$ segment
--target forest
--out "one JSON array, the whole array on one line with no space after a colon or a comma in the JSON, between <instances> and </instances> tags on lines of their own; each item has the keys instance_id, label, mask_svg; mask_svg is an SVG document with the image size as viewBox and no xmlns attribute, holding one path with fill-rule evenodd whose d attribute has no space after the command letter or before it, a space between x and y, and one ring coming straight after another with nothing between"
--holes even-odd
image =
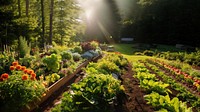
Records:
<instances>
[{"instance_id":1,"label":"forest","mask_svg":"<svg viewBox=\"0 0 200 112\"><path fill-rule=\"evenodd\" d=\"M194 47L199 46L200 21L199 22L200 14L199 12L200 8L200 1L196 0L146 0L122 0L124 1L116 0L88 0L84 2L80 0L8 0L0 0L0 45L2 50L4 45L7 45L14 49L18 47L18 41L20 36L25 37L28 42L33 46L43 47L45 45L51 44L54 42L60 45L67 45L73 41L96 40L107 43L110 42L111 36L117 44L121 38L134 38L134 42L145 43L168 44L172 45L175 44L184 44L194 46Z\"/></svg>"}]
</instances>

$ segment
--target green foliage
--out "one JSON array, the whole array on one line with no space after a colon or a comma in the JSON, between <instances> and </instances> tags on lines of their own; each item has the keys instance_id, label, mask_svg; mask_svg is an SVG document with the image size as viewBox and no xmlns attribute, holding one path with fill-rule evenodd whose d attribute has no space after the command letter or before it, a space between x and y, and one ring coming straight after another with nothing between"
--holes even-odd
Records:
<instances>
[{"instance_id":1,"label":"green foliage","mask_svg":"<svg viewBox=\"0 0 200 112\"><path fill-rule=\"evenodd\" d=\"M20 64L25 66L29 68L30 66L32 69L33 63L36 59L36 57L35 56L27 55L24 57L19 59Z\"/></svg>"},{"instance_id":2,"label":"green foliage","mask_svg":"<svg viewBox=\"0 0 200 112\"><path fill-rule=\"evenodd\" d=\"M149 56L153 56L154 55L154 51L146 50L143 52L143 55Z\"/></svg>"},{"instance_id":3,"label":"green foliage","mask_svg":"<svg viewBox=\"0 0 200 112\"><path fill-rule=\"evenodd\" d=\"M10 66L15 59L14 58L14 54L10 53L2 52L4 53L0 53L0 66L1 64L0 69L0 74L5 73L9 73L10 70L9 69Z\"/></svg>"},{"instance_id":4,"label":"green foliage","mask_svg":"<svg viewBox=\"0 0 200 112\"><path fill-rule=\"evenodd\" d=\"M97 112L102 112L100 111L109 112L110 110L109 106L111 102L112 103L113 103L113 99L119 94L123 92L123 88L120 84L120 81L119 81L115 79L110 75L98 74L94 74L96 75L90 75L85 78L80 82L76 84L72 84L71 88L71 92L67 92L63 94L63 97L62 102L59 106L54 109L55 112L63 111L68 112L92 112L90 111Z\"/></svg>"},{"instance_id":5,"label":"green foliage","mask_svg":"<svg viewBox=\"0 0 200 112\"><path fill-rule=\"evenodd\" d=\"M23 58L24 57L27 55L30 55L30 52L31 48L29 47L27 42L26 39L21 36L19 38L19 57Z\"/></svg>"},{"instance_id":6,"label":"green foliage","mask_svg":"<svg viewBox=\"0 0 200 112\"><path fill-rule=\"evenodd\" d=\"M155 92L159 93L161 95L166 95L167 93L171 93L171 92L167 87L170 85L159 81L158 83L158 81L143 79L145 80L140 81L140 87L141 87L147 90L148 93L150 93L154 91Z\"/></svg>"},{"instance_id":7,"label":"green foliage","mask_svg":"<svg viewBox=\"0 0 200 112\"><path fill-rule=\"evenodd\" d=\"M79 53L80 55L82 52L83 51L81 46L75 46L72 51L75 52Z\"/></svg>"},{"instance_id":8,"label":"green foliage","mask_svg":"<svg viewBox=\"0 0 200 112\"><path fill-rule=\"evenodd\" d=\"M78 53L74 53L72 54L73 58L74 61L79 61L81 59L81 55Z\"/></svg>"},{"instance_id":9,"label":"green foliage","mask_svg":"<svg viewBox=\"0 0 200 112\"><path fill-rule=\"evenodd\" d=\"M42 59L42 62L47 66L48 70L52 71L53 72L58 72L59 68L60 70L60 65L61 59L60 55L54 54L49 55L51 56L47 56Z\"/></svg>"},{"instance_id":10,"label":"green foliage","mask_svg":"<svg viewBox=\"0 0 200 112\"><path fill-rule=\"evenodd\" d=\"M60 53L60 54L62 58L62 60L66 60L64 59L69 60L70 60L74 57L72 57L72 53L67 51L64 51Z\"/></svg>"},{"instance_id":11,"label":"green foliage","mask_svg":"<svg viewBox=\"0 0 200 112\"><path fill-rule=\"evenodd\" d=\"M178 101L180 100L176 97L175 97L171 100L169 96L169 95L164 96L160 95L157 93L154 92L148 95L145 95L145 100L147 100L147 103L150 104L155 107L160 111L158 112L162 112L164 109L171 112L192 112L192 108L191 107L187 108L187 106L186 102Z\"/></svg>"},{"instance_id":12,"label":"green foliage","mask_svg":"<svg viewBox=\"0 0 200 112\"><path fill-rule=\"evenodd\" d=\"M19 112L22 107L27 105L30 102L36 99L39 99L44 92L45 91L45 87L43 85L41 81L34 80L34 81L29 79L27 80L22 80L23 71L19 71L21 72L13 72L12 75L10 75L8 79L3 81L4 82L0 82L0 103L2 108L3 106L4 111L15 112Z\"/></svg>"},{"instance_id":13,"label":"green foliage","mask_svg":"<svg viewBox=\"0 0 200 112\"><path fill-rule=\"evenodd\" d=\"M45 77L45 78L49 85L53 84L55 82L60 79L60 75L56 74L58 73L54 73L52 74Z\"/></svg>"}]
</instances>

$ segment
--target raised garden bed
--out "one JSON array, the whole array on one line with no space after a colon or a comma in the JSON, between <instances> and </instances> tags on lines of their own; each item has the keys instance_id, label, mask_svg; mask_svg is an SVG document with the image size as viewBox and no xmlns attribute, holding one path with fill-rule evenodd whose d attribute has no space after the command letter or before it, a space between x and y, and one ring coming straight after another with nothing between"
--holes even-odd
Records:
<instances>
[{"instance_id":1,"label":"raised garden bed","mask_svg":"<svg viewBox=\"0 0 200 112\"><path fill-rule=\"evenodd\" d=\"M66 76L63 77L56 82L52 85L50 87L49 86L47 90L41 98L32 102L29 103L28 106L27 106L23 108L22 107L22 112L29 112L33 110L43 103L44 102L49 98L64 85L74 78L78 72L80 72L82 68L86 66L89 62L98 60L101 56L100 54L99 56L97 56L91 59L87 60L78 66L74 73L70 75Z\"/></svg>"}]
</instances>

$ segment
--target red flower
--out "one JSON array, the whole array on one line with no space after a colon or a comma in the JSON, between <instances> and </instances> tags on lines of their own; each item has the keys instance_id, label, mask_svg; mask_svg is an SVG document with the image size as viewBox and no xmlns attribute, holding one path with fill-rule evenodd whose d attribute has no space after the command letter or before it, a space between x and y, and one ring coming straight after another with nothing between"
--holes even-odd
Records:
<instances>
[{"instance_id":1,"label":"red flower","mask_svg":"<svg viewBox=\"0 0 200 112\"><path fill-rule=\"evenodd\" d=\"M36 80L36 78L34 77L29 78L32 80Z\"/></svg>"},{"instance_id":2,"label":"red flower","mask_svg":"<svg viewBox=\"0 0 200 112\"><path fill-rule=\"evenodd\" d=\"M27 68L25 66L21 66L21 70L23 71Z\"/></svg>"},{"instance_id":3,"label":"red flower","mask_svg":"<svg viewBox=\"0 0 200 112\"><path fill-rule=\"evenodd\" d=\"M28 69L25 69L24 72L26 75L28 73Z\"/></svg>"},{"instance_id":4,"label":"red flower","mask_svg":"<svg viewBox=\"0 0 200 112\"><path fill-rule=\"evenodd\" d=\"M15 69L15 66L10 66L10 69L11 71Z\"/></svg>"},{"instance_id":5,"label":"red flower","mask_svg":"<svg viewBox=\"0 0 200 112\"><path fill-rule=\"evenodd\" d=\"M17 70L21 70L21 65L17 65L16 68Z\"/></svg>"},{"instance_id":6,"label":"red flower","mask_svg":"<svg viewBox=\"0 0 200 112\"><path fill-rule=\"evenodd\" d=\"M25 75L22 75L22 80L27 80L28 79L28 75L27 74L23 74Z\"/></svg>"},{"instance_id":7,"label":"red flower","mask_svg":"<svg viewBox=\"0 0 200 112\"><path fill-rule=\"evenodd\" d=\"M31 77L36 77L36 74L35 73L31 73Z\"/></svg>"},{"instance_id":8,"label":"red flower","mask_svg":"<svg viewBox=\"0 0 200 112\"><path fill-rule=\"evenodd\" d=\"M1 75L1 79L5 80L9 78L9 75L6 73L5 73Z\"/></svg>"},{"instance_id":9,"label":"red flower","mask_svg":"<svg viewBox=\"0 0 200 112\"><path fill-rule=\"evenodd\" d=\"M28 70L28 74L31 74L35 72L32 70Z\"/></svg>"},{"instance_id":10,"label":"red flower","mask_svg":"<svg viewBox=\"0 0 200 112\"><path fill-rule=\"evenodd\" d=\"M13 66L17 66L18 64L17 60L16 62L15 60L12 64Z\"/></svg>"}]
</instances>

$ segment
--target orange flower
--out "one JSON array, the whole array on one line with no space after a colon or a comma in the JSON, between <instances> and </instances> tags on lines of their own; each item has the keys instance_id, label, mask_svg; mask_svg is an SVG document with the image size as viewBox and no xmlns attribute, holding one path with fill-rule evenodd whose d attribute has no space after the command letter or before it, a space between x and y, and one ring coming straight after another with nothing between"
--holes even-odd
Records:
<instances>
[{"instance_id":1,"label":"orange flower","mask_svg":"<svg viewBox=\"0 0 200 112\"><path fill-rule=\"evenodd\" d=\"M5 73L1 75L1 79L3 79L4 80L9 78L9 75L6 73Z\"/></svg>"},{"instance_id":2,"label":"orange flower","mask_svg":"<svg viewBox=\"0 0 200 112\"><path fill-rule=\"evenodd\" d=\"M14 61L12 64L13 66L17 66L18 65L18 61Z\"/></svg>"},{"instance_id":3,"label":"orange flower","mask_svg":"<svg viewBox=\"0 0 200 112\"><path fill-rule=\"evenodd\" d=\"M31 73L31 77L34 77L35 79L36 75L35 73Z\"/></svg>"},{"instance_id":4,"label":"orange flower","mask_svg":"<svg viewBox=\"0 0 200 112\"><path fill-rule=\"evenodd\" d=\"M36 80L36 78L34 77L29 78L32 80Z\"/></svg>"},{"instance_id":5,"label":"orange flower","mask_svg":"<svg viewBox=\"0 0 200 112\"><path fill-rule=\"evenodd\" d=\"M15 66L10 66L10 69L11 71L15 69Z\"/></svg>"},{"instance_id":6,"label":"orange flower","mask_svg":"<svg viewBox=\"0 0 200 112\"><path fill-rule=\"evenodd\" d=\"M35 72L32 70L28 70L28 74L31 74Z\"/></svg>"},{"instance_id":7,"label":"orange flower","mask_svg":"<svg viewBox=\"0 0 200 112\"><path fill-rule=\"evenodd\" d=\"M26 70L23 70L25 74L28 73L28 69L24 69Z\"/></svg>"},{"instance_id":8,"label":"orange flower","mask_svg":"<svg viewBox=\"0 0 200 112\"><path fill-rule=\"evenodd\" d=\"M28 75L27 74L23 74L25 75L22 75L22 80L27 80L28 79Z\"/></svg>"},{"instance_id":9,"label":"orange flower","mask_svg":"<svg viewBox=\"0 0 200 112\"><path fill-rule=\"evenodd\" d=\"M21 70L21 65L17 65L16 68L17 70Z\"/></svg>"},{"instance_id":10,"label":"orange flower","mask_svg":"<svg viewBox=\"0 0 200 112\"><path fill-rule=\"evenodd\" d=\"M27 68L25 66L21 66L21 70L23 71Z\"/></svg>"}]
</instances>

